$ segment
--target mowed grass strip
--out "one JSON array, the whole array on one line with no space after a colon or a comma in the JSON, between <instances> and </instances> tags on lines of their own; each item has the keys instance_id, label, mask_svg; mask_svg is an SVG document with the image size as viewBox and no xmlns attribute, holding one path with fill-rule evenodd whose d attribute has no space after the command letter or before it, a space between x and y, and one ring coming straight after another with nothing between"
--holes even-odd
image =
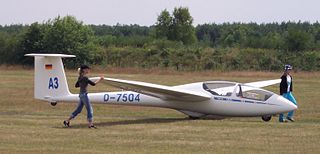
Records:
<instances>
[{"instance_id":1,"label":"mowed grass strip","mask_svg":"<svg viewBox=\"0 0 320 154\"><path fill-rule=\"evenodd\" d=\"M185 115L171 109L94 104L95 121L98 129L88 129L86 125L85 109L73 122L71 128L62 128L62 122L77 106L73 103L61 103L54 107L45 102L38 101L33 99L33 70L1 70L0 91L1 95L0 104L0 153L85 153L89 152L96 153L320 153L320 105L319 101L320 73L299 73L294 73L294 94L299 104L299 109L296 113L296 123L278 123L275 116L270 123L262 122L260 118L230 118L222 120L188 120ZM194 73L188 72L184 73L160 74L155 73L147 74L106 74L107 77L143 81L167 85L175 85L208 80L227 80L243 82L250 82L260 80L279 78L282 73L244 72L202 72ZM67 71L67 76L70 88L73 93L79 91L72 87L77 77L76 71ZM101 84L95 87L90 87L90 92L107 91L114 91L114 88ZM278 85L266 88L278 93ZM93 71L93 75L100 74Z\"/></svg>"}]
</instances>

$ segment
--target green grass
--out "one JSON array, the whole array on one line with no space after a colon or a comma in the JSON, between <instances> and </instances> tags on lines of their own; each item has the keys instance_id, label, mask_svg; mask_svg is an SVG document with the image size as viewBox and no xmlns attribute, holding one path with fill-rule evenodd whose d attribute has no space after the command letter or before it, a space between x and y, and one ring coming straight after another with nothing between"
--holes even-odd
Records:
<instances>
[{"instance_id":1,"label":"green grass","mask_svg":"<svg viewBox=\"0 0 320 154\"><path fill-rule=\"evenodd\" d=\"M89 152L98 153L320 153L320 105L319 101L320 73L294 73L294 94L299 104L299 109L296 113L296 123L279 123L276 116L268 123L262 122L260 118L232 118L221 120L187 120L185 115L173 110L157 108L124 106L94 104L95 122L99 129L87 129L85 111L72 122L72 128L62 128L62 122L75 108L76 104L61 103L54 107L45 102L38 101L33 99L33 70L1 70L0 77L0 153L85 153ZM168 85L174 85L207 80L230 80L244 82L278 78L281 74L277 73L251 72L235 72L231 73L207 72L197 73L173 73L169 75L163 75L155 73L147 74L105 74L109 77L143 81ZM90 92L116 90L103 84L90 88ZM68 70L67 74L70 88L72 87L76 77L76 73ZM267 88L275 92L279 92L277 86ZM71 88L71 92L77 92L76 88Z\"/></svg>"}]
</instances>

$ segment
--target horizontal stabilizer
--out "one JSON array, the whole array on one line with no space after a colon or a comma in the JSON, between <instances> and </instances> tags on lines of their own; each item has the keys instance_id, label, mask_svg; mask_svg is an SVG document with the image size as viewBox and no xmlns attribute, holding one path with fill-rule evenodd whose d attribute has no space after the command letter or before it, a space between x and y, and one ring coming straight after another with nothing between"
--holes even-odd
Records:
<instances>
[{"instance_id":1,"label":"horizontal stabilizer","mask_svg":"<svg viewBox=\"0 0 320 154\"><path fill-rule=\"evenodd\" d=\"M75 55L71 55L61 54L50 54L36 53L33 53L29 54L25 54L25 56L36 57L60 57L65 58L63 57L67 58L76 57Z\"/></svg>"}]
</instances>

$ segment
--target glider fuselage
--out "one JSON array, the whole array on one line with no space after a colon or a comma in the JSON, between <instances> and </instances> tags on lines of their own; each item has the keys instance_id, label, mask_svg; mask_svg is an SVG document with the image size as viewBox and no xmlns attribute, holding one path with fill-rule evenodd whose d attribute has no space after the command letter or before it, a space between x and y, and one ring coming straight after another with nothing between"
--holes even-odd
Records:
<instances>
[{"instance_id":1,"label":"glider fuselage","mask_svg":"<svg viewBox=\"0 0 320 154\"><path fill-rule=\"evenodd\" d=\"M132 91L118 91L116 92L108 92L92 93L88 93L88 96L91 102L96 103L108 104L121 105L142 106L157 107L168 108L177 110L182 111L187 111L201 114L202 115L234 116L245 117L254 116L271 115L281 113L285 110L289 110L295 108L290 103L289 105L287 101L277 94L273 94L267 101L255 100L244 98L238 97L233 95L229 96L212 95L211 99L203 101L198 102L190 101L191 102L176 100L167 100L163 98L159 98ZM78 94L72 94L68 96L54 98L50 101L62 102L79 102ZM202 93L209 93L201 88L203 83L201 82L189 84L176 87L183 88L190 88L191 85L193 90L197 90Z\"/></svg>"}]
</instances>

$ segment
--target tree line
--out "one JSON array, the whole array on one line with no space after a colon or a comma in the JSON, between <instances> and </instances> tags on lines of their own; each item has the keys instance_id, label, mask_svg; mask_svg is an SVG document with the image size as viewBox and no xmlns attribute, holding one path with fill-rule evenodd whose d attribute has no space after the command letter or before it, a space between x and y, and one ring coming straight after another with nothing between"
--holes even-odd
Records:
<instances>
[{"instance_id":1,"label":"tree line","mask_svg":"<svg viewBox=\"0 0 320 154\"><path fill-rule=\"evenodd\" d=\"M105 25L87 25L72 16L58 17L54 18L42 23L35 22L30 25L12 25L0 26L0 64L19 65L31 65L34 60L22 56L27 53L54 53L75 54L78 58L67 60L67 67L76 67L83 63L111 67L171 68L179 70L256 70L277 71L282 69L284 64L288 63L293 65L297 70L314 71L320 70L320 23L296 22L268 23L259 24L255 23L242 23L204 24L193 26L193 19L187 8L180 7L174 9L172 13L164 9L159 15L155 24L151 26L127 25L118 24L113 26Z\"/></svg>"}]
</instances>

